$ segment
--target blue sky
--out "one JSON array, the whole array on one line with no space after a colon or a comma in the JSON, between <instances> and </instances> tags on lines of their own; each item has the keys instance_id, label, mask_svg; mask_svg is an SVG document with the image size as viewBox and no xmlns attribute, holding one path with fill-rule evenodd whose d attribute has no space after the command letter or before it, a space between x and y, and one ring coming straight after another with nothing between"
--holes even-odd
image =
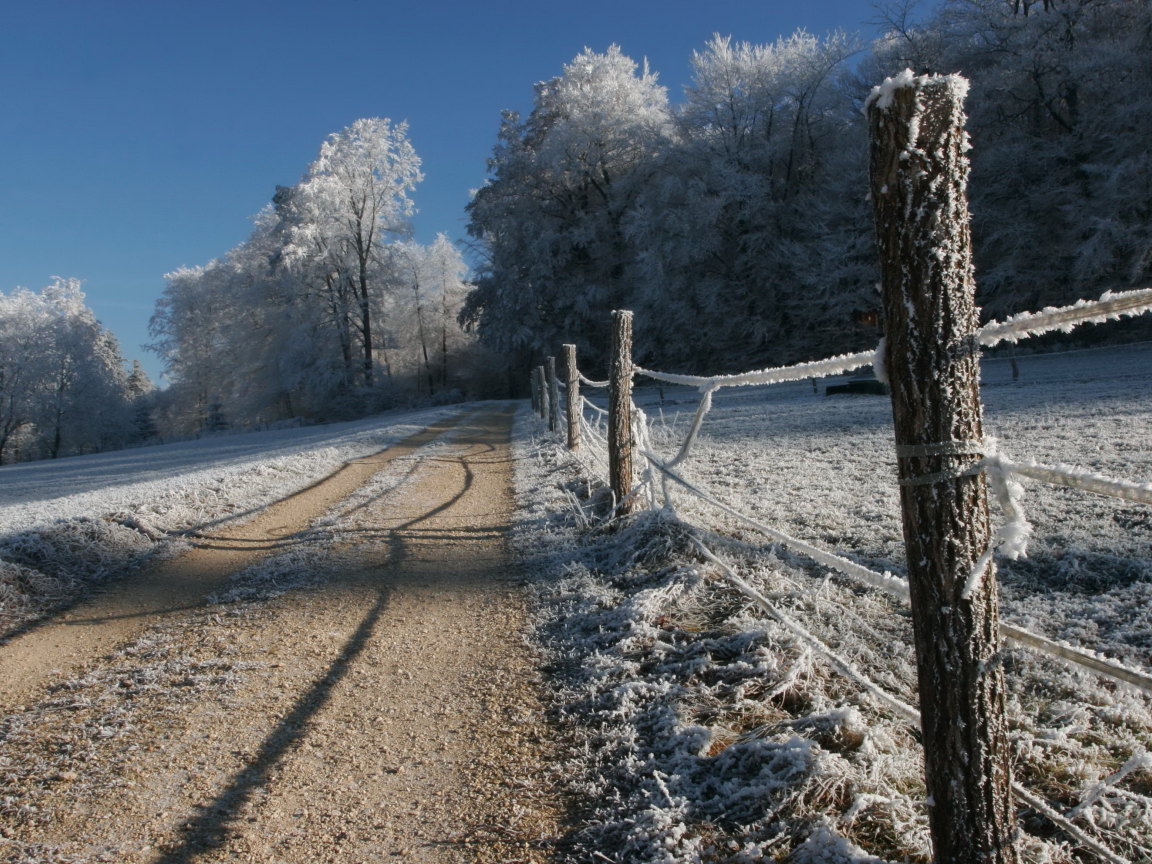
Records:
<instances>
[{"instance_id":1,"label":"blue sky","mask_svg":"<svg viewBox=\"0 0 1152 864\"><path fill-rule=\"evenodd\" d=\"M462 238L468 190L481 184L502 108L530 109L533 83L553 76L585 46L601 51L614 41L638 62L646 56L675 101L688 79L690 54L716 32L752 42L767 42L796 31L862 30L874 11L865 0L640 2L588 0L576 3L330 2L58 2L8 3L0 27L0 148L7 175L0 187L0 290L43 287L53 275L80 277L97 316L120 337L125 354L142 360L155 378L162 369L157 358L140 347L166 271L205 262L245 239L252 215L269 201L276 185L296 183L326 135L365 115L405 120L427 176L415 194L417 238L427 243L440 231Z\"/></svg>"}]
</instances>

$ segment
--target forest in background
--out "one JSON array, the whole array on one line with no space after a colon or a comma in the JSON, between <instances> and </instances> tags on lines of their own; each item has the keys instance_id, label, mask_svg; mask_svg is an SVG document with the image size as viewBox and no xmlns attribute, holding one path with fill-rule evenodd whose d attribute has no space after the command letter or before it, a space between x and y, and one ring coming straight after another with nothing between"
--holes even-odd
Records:
<instances>
[{"instance_id":1,"label":"forest in background","mask_svg":"<svg viewBox=\"0 0 1152 864\"><path fill-rule=\"evenodd\" d=\"M523 372L563 342L575 342L592 371L605 361L610 309L634 309L638 362L667 370L711 374L804 360L875 345L878 277L867 178L867 138L861 107L871 87L899 71L962 73L971 80L968 127L973 144L970 192L979 301L989 318L1146 283L1152 266L1152 8L1145 0L946 0L921 19L909 3L878 6L886 34L871 44L838 32L821 38L802 32L763 46L716 37L692 57L693 76L681 104L672 105L655 75L612 46L604 55L587 50L565 67L563 75L537 85L529 117L506 111L485 184L469 205L469 232L478 263L464 315L492 349L514 353Z\"/></svg>"},{"instance_id":2,"label":"forest in background","mask_svg":"<svg viewBox=\"0 0 1152 864\"><path fill-rule=\"evenodd\" d=\"M876 258L866 173L867 139L861 107L872 85L902 70L964 73L970 80L971 196L979 301L990 318L1147 283L1152 263L1152 6L1142 0L945 0L923 17L908 2L877 6L885 35L870 43L850 34L797 34L761 46L716 36L692 57L692 81L675 105L654 73L612 46L603 54L586 49L551 80L538 83L528 117L505 111L485 182L467 207L471 267L446 235L426 247L412 240L413 191L423 176L404 124L366 118L329 137L298 185L278 188L246 241L205 265L170 272L152 320L153 349L165 362L168 387L157 391L137 365L130 372L115 341L84 304L77 280L59 280L38 294L21 289L0 297L0 460L6 462L101 450L237 428L346 419L401 405L522 394L531 365L575 341L589 371L602 371L612 308L635 309L637 360L672 371L716 373L814 358L876 344Z\"/></svg>"}]
</instances>

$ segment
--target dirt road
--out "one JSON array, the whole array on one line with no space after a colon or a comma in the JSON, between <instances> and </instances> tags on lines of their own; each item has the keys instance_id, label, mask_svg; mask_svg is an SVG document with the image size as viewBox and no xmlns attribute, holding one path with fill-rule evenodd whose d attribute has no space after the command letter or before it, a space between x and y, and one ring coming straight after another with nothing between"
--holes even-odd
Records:
<instances>
[{"instance_id":1,"label":"dirt road","mask_svg":"<svg viewBox=\"0 0 1152 864\"><path fill-rule=\"evenodd\" d=\"M257 521L200 541L196 550L133 580L139 591L125 587L29 641L0 647L6 693L20 696L0 725L0 860L16 861L208 862L213 861L543 861L559 828L559 807L548 772L555 733L543 724L535 659L522 636L528 609L504 545L511 507L510 410L486 410L433 428L271 509ZM185 608L243 566L250 568L227 586L237 601ZM71 663L64 675L47 672Z\"/></svg>"}]
</instances>

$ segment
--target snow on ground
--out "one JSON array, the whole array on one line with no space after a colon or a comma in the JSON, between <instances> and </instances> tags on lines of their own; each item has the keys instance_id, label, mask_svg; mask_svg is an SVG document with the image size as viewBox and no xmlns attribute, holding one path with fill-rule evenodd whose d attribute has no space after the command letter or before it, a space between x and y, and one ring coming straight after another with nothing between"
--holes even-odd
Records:
<instances>
[{"instance_id":1,"label":"snow on ground","mask_svg":"<svg viewBox=\"0 0 1152 864\"><path fill-rule=\"evenodd\" d=\"M571 724L577 740L571 774L590 811L578 846L623 860L672 862L744 860L793 854L796 861L928 860L921 754L912 729L732 590L692 547L689 534L700 537L773 602L885 690L912 705L917 703L910 620L903 604L775 547L709 505L673 490L677 513L643 514L623 527L589 530L608 507L593 478L599 472L592 446L574 461L525 412L517 426L517 486L523 509L515 540L542 577L539 635L553 656L559 715ZM802 383L720 391L684 474L732 507L800 538L881 570L904 573L889 400L872 396L825 396ZM1142 756L1152 749L1152 714L1149 699L1023 649L1004 651L1017 779L1064 810L1083 804L1075 822L1132 860L1152 859L1152 773ZM1152 511L1138 505L1027 482L1024 507L1036 529L1028 560L999 561L1005 619L1149 669L1152 657ZM1007 359L987 360L983 372L986 430L1009 456L1073 464L1138 482L1152 481L1152 345L1018 358L1018 379ZM699 395L686 388L644 386L636 392L660 453L673 454L689 424ZM1053 826L1026 809L1022 814L1026 857L1033 861L1071 861L1072 847ZM1126 764L1135 768L1109 786L1100 782Z\"/></svg>"},{"instance_id":2,"label":"snow on ground","mask_svg":"<svg viewBox=\"0 0 1152 864\"><path fill-rule=\"evenodd\" d=\"M115 575L153 555L176 552L181 546L179 532L252 517L262 508L321 479L344 462L383 449L423 429L432 422L461 410L460 405L412 412L392 412L358 421L286 430L229 435L95 455L0 467L0 631L4 631L82 593L85 587Z\"/></svg>"}]
</instances>

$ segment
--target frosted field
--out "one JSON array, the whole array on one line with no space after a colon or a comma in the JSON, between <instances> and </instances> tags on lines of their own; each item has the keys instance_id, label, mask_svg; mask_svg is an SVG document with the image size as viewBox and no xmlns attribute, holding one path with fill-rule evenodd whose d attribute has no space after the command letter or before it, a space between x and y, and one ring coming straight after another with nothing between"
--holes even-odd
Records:
<instances>
[{"instance_id":1,"label":"frosted field","mask_svg":"<svg viewBox=\"0 0 1152 864\"><path fill-rule=\"evenodd\" d=\"M179 532L243 518L329 474L344 462L381 450L417 432L438 419L461 411L461 405L410 412L393 412L358 421L285 430L228 435L131 450L0 467L0 634L58 604L78 597L88 585L97 584L156 554L173 554L183 547Z\"/></svg>"},{"instance_id":2,"label":"frosted field","mask_svg":"<svg viewBox=\"0 0 1152 864\"><path fill-rule=\"evenodd\" d=\"M693 549L690 534L701 539L782 610L888 694L918 705L910 619L903 603L782 549L671 484L677 517L643 514L622 530L588 532L606 510L605 494L593 492L601 467L591 446L574 460L527 415L520 424L518 490L523 507L517 541L542 575L540 633L557 669L557 705L578 738L569 773L594 812L579 842L621 860L653 862L753 861L790 856L797 862L929 860L922 754L915 730L730 587ZM725 503L779 530L876 569L904 573L889 399L883 396L824 396L807 382L720 391L682 474ZM1147 697L1023 648L1003 650L1016 780L1128 860L1152 860L1152 711ZM1024 508L1035 530L1028 560L999 561L1003 618L1031 630L1149 669L1152 662L1152 512L1147 507L1025 481ZM1007 359L983 364L986 429L1010 458L1069 463L1128 480L1152 481L1152 344L1021 358L1015 382ZM691 388L665 387L663 405L657 389L638 377L636 400L651 420L654 445L665 458L676 452L699 398ZM1034 862L1092 861L1050 823L1025 807L1021 812L1025 859Z\"/></svg>"},{"instance_id":3,"label":"frosted field","mask_svg":"<svg viewBox=\"0 0 1152 864\"><path fill-rule=\"evenodd\" d=\"M879 569L902 573L904 566L890 401L883 396L823 396L824 385L841 379L827 379L815 397L809 382L721 391L683 474L737 509L790 534ZM1027 560L999 561L1004 617L1042 633L1145 665L1152 657L1152 512L1145 506L1024 480L1024 508L1035 529ZM986 432L1008 456L1051 464L1063 462L1119 478L1145 482L1152 480L1152 344L1017 358L1020 377L1013 381L1008 359L985 360L981 373ZM649 414L659 434L661 413L668 427L667 441L682 439L697 399L687 388L666 388L663 410L656 393L644 386L637 401ZM672 493L687 522L726 526L732 520L677 489ZM993 502L993 522L1003 521Z\"/></svg>"}]
</instances>

